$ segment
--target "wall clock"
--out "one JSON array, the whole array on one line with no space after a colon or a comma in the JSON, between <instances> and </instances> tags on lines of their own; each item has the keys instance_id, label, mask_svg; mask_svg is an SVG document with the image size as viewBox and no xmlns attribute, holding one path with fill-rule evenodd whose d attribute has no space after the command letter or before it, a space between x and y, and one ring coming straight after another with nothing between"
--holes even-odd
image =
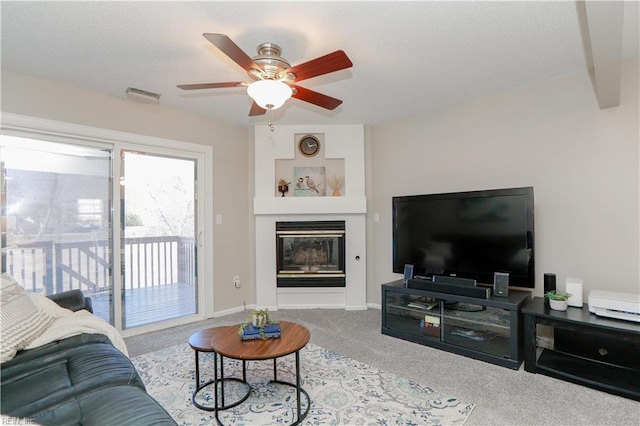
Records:
<instances>
[{"instance_id":1,"label":"wall clock","mask_svg":"<svg viewBox=\"0 0 640 426\"><path fill-rule=\"evenodd\" d=\"M310 157L315 156L319 152L320 148L320 144L319 139L312 135L307 135L302 137L299 141L298 147L300 152L305 156Z\"/></svg>"}]
</instances>

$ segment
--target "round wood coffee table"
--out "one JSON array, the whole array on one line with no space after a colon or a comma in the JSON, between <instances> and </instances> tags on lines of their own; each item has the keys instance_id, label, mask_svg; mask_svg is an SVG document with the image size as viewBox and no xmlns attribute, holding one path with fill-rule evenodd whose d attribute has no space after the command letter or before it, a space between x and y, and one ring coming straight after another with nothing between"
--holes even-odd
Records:
<instances>
[{"instance_id":1,"label":"round wood coffee table","mask_svg":"<svg viewBox=\"0 0 640 426\"><path fill-rule=\"evenodd\" d=\"M195 406L201 409L215 412L216 421L220 424L219 411L234 407L242 403L250 396L251 387L246 378L246 361L252 361L273 359L273 378L271 382L296 387L297 407L298 420L291 425L298 425L307 415L310 408L310 398L307 392L301 387L300 374L299 351L309 342L310 334L307 328L298 324L284 321L280 321L281 331L281 338L242 340L238 334L240 324L232 326L215 327L199 331L189 338L189 344L195 350L196 386L192 396L192 401ZM296 382L292 383L278 380L276 360L278 358L295 353L295 362ZM199 370L199 352L214 352L214 379L201 384ZM225 381L235 381L247 385L247 393L237 401L225 404L224 385ZM224 377L224 357L243 361L242 368L242 378ZM214 385L214 407L204 406L196 402L196 396L202 389L212 384ZM305 412L301 411L301 395L305 395L307 402ZM218 375L218 354L220 358L220 375ZM220 387L220 404L218 396L218 387Z\"/></svg>"}]
</instances>

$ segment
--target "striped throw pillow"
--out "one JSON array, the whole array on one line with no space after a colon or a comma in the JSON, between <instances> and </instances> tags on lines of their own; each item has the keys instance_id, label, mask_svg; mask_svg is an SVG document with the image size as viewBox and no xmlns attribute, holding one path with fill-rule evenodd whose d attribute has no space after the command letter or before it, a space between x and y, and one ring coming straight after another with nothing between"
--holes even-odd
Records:
<instances>
[{"instance_id":1,"label":"striped throw pillow","mask_svg":"<svg viewBox=\"0 0 640 426\"><path fill-rule=\"evenodd\" d=\"M1 277L0 296L0 362L4 363L12 359L18 351L23 349L39 336L46 331L54 319L36 306L25 293L23 288L8 273L3 273Z\"/></svg>"}]
</instances>

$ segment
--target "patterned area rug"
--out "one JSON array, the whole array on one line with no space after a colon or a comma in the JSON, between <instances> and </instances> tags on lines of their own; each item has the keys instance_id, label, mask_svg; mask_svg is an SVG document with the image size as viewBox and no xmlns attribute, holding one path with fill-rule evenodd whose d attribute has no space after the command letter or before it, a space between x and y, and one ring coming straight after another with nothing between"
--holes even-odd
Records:
<instances>
[{"instance_id":1,"label":"patterned area rug","mask_svg":"<svg viewBox=\"0 0 640 426\"><path fill-rule=\"evenodd\" d=\"M453 398L430 399L434 391L429 388L395 375L387 373L312 344L308 345L299 352L302 386L311 397L311 406L303 425L462 425L475 406ZM151 395L182 425L215 425L214 412L200 410L192 405L191 397L195 386L194 352L187 343L141 356L132 359ZM270 383L273 376L273 361L247 362L247 379L252 388L250 397L238 406L219 412L220 420L226 425L270 425L289 424L297 419L295 387ZM295 383L295 356L290 355L277 360L278 380ZM200 354L200 378L202 382L213 378L213 355ZM246 394L246 385L225 382L226 404L232 402L236 396ZM225 377L242 377L242 362L225 358ZM204 406L212 406L214 389L212 384L200 392L197 401ZM306 410L306 399L302 396L302 412Z\"/></svg>"}]
</instances>

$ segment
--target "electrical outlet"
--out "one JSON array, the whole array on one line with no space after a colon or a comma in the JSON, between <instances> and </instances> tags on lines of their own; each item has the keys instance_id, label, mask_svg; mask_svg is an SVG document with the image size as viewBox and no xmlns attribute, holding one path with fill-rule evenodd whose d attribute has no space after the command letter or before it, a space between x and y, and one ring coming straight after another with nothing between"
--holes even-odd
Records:
<instances>
[{"instance_id":1,"label":"electrical outlet","mask_svg":"<svg viewBox=\"0 0 640 426\"><path fill-rule=\"evenodd\" d=\"M240 277L238 276L234 276L233 280L235 288L240 288Z\"/></svg>"}]
</instances>

